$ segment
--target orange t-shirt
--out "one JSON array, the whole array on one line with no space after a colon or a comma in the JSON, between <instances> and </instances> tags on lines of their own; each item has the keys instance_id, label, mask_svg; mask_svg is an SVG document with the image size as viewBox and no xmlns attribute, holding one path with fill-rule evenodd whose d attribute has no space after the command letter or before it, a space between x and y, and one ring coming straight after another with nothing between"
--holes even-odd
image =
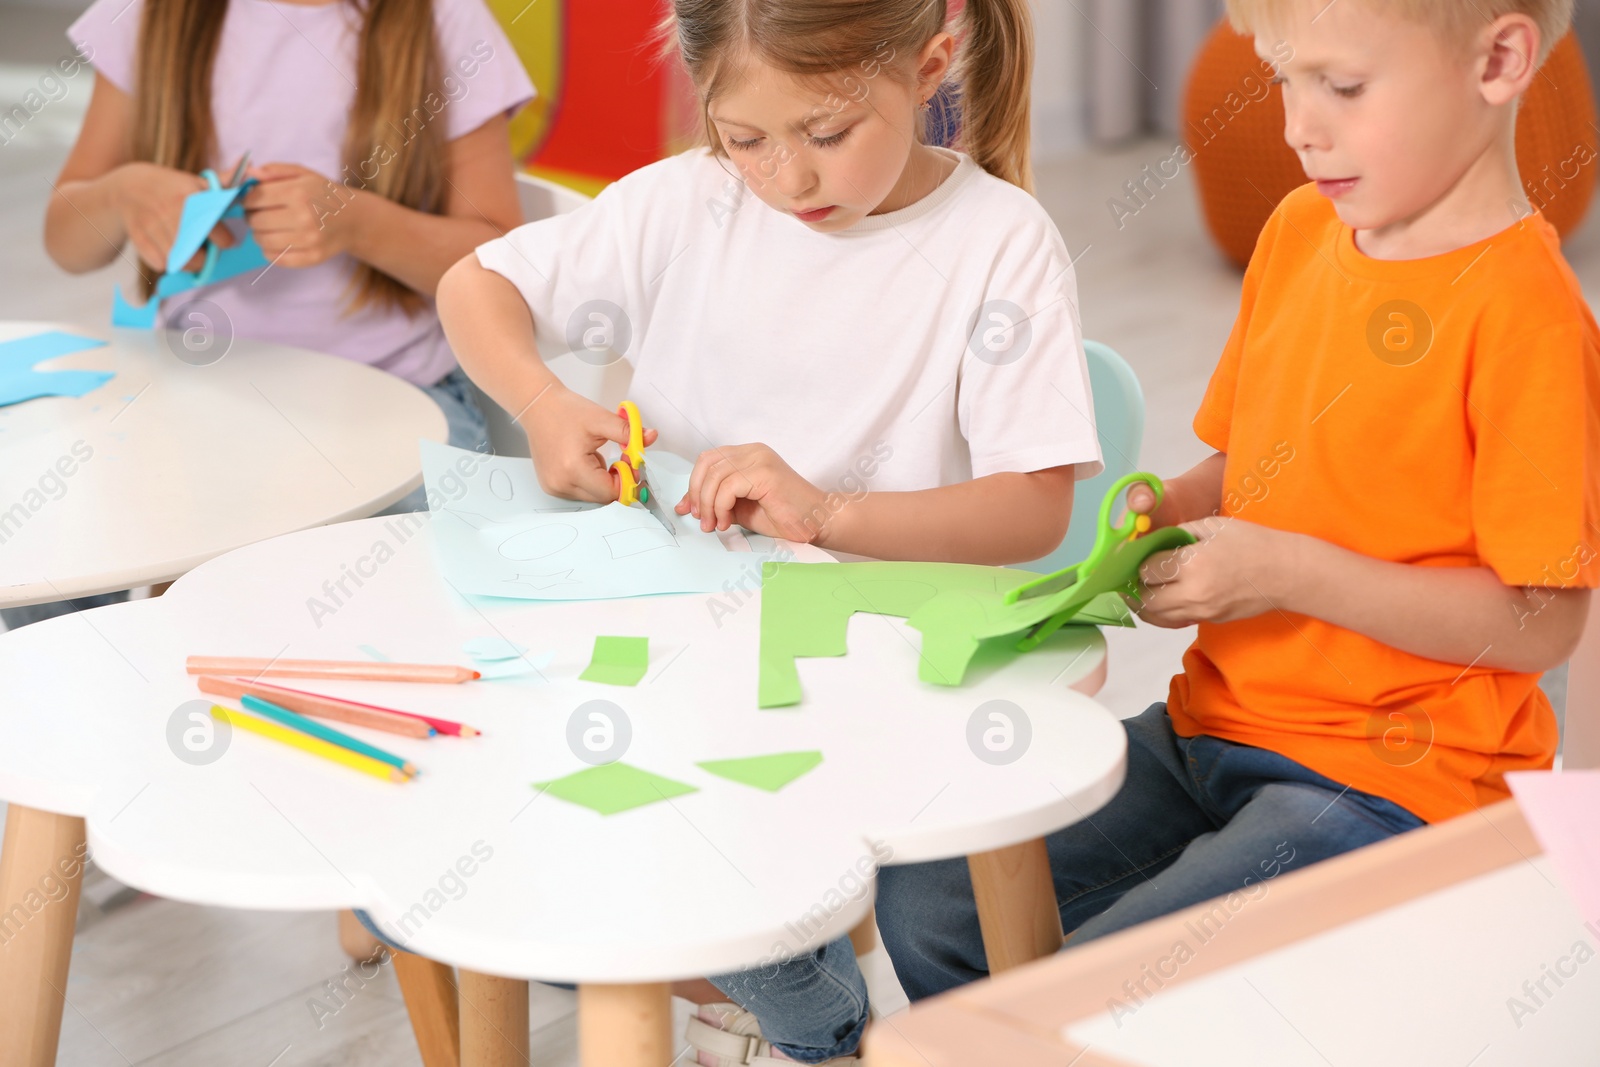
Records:
<instances>
[{"instance_id":1,"label":"orange t-shirt","mask_svg":"<svg viewBox=\"0 0 1600 1067\"><path fill-rule=\"evenodd\" d=\"M1600 333L1548 222L1534 215L1483 242L1438 257L1384 262L1363 255L1327 200L1308 185L1288 195L1265 227L1245 277L1240 314L1193 425L1200 439L1226 454L1222 515L1313 536L1377 559L1431 567L1489 567L1507 585L1592 588L1600 584ZM1307 616L1272 611L1247 620L1203 625L1170 689L1169 712L1179 735L1205 734L1278 752L1337 782L1392 800L1430 822L1507 797L1505 771L1550 767L1558 738L1554 715L1533 674L1429 660Z\"/></svg>"}]
</instances>

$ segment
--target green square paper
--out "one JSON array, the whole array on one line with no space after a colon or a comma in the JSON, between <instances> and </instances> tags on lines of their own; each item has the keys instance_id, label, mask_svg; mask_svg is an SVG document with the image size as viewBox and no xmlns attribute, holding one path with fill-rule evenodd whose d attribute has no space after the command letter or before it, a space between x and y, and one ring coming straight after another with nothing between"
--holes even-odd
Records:
<instances>
[{"instance_id":1,"label":"green square paper","mask_svg":"<svg viewBox=\"0 0 1600 1067\"><path fill-rule=\"evenodd\" d=\"M619 761L586 769L554 780L534 784L535 788L563 800L588 808L602 815L610 815L697 791L695 787L648 772Z\"/></svg>"},{"instance_id":2,"label":"green square paper","mask_svg":"<svg viewBox=\"0 0 1600 1067\"><path fill-rule=\"evenodd\" d=\"M643 679L648 669L648 638L640 637L596 636L590 664L578 677L583 680L615 685L633 686Z\"/></svg>"}]
</instances>

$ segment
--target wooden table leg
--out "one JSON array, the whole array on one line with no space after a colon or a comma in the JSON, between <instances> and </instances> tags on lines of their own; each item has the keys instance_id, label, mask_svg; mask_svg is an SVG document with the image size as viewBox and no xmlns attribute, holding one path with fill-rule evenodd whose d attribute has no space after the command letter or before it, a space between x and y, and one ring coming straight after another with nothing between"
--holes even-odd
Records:
<instances>
[{"instance_id":1,"label":"wooden table leg","mask_svg":"<svg viewBox=\"0 0 1600 1067\"><path fill-rule=\"evenodd\" d=\"M877 932L875 924L875 907L868 911L866 915L856 926L852 928L849 935L854 953L858 958L869 954L877 948L878 943Z\"/></svg>"},{"instance_id":2,"label":"wooden table leg","mask_svg":"<svg viewBox=\"0 0 1600 1067\"><path fill-rule=\"evenodd\" d=\"M380 956L387 947L365 927L352 910L342 910L337 913L338 938L342 949L354 962L365 962Z\"/></svg>"},{"instance_id":3,"label":"wooden table leg","mask_svg":"<svg viewBox=\"0 0 1600 1067\"><path fill-rule=\"evenodd\" d=\"M447 965L408 952L392 951L391 958L417 1042L424 1067L461 1067L461 1033L458 990L453 969Z\"/></svg>"},{"instance_id":4,"label":"wooden table leg","mask_svg":"<svg viewBox=\"0 0 1600 1067\"><path fill-rule=\"evenodd\" d=\"M1041 838L993 851L971 854L968 860L990 974L996 974L1058 952L1064 940L1045 840Z\"/></svg>"},{"instance_id":5,"label":"wooden table leg","mask_svg":"<svg viewBox=\"0 0 1600 1067\"><path fill-rule=\"evenodd\" d=\"M584 1067L666 1067L673 1062L670 989L669 983L644 983L640 984L584 984L579 987L578 1012L580 1064Z\"/></svg>"},{"instance_id":6,"label":"wooden table leg","mask_svg":"<svg viewBox=\"0 0 1600 1067\"><path fill-rule=\"evenodd\" d=\"M87 854L84 820L11 804L7 811L3 846L0 850L0 1067L51 1067L56 1059L83 868Z\"/></svg>"},{"instance_id":7,"label":"wooden table leg","mask_svg":"<svg viewBox=\"0 0 1600 1067\"><path fill-rule=\"evenodd\" d=\"M530 1061L529 992L527 981L486 975L461 969L458 974L461 1065L465 1067L527 1067Z\"/></svg>"}]
</instances>

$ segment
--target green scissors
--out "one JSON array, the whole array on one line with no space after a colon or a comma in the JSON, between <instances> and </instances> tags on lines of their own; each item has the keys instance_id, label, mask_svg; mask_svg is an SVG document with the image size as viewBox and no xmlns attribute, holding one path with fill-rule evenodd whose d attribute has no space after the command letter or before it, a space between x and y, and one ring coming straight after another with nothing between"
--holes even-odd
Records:
<instances>
[{"instance_id":1,"label":"green scissors","mask_svg":"<svg viewBox=\"0 0 1600 1067\"><path fill-rule=\"evenodd\" d=\"M1161 480L1153 474L1137 472L1117 480L1106 494L1100 507L1096 542L1086 560L1007 591L1003 600L1007 604L1065 592L1062 610L1040 623L1023 638L1018 646L1023 652L1033 648L1075 615L1085 604L1102 593L1116 591L1130 592L1136 589L1140 567L1154 553L1195 543L1196 537L1179 527L1166 527L1144 538L1151 528L1150 515L1129 513L1120 526L1111 524L1111 511L1127 488L1139 482L1152 489L1157 507L1165 497Z\"/></svg>"}]
</instances>

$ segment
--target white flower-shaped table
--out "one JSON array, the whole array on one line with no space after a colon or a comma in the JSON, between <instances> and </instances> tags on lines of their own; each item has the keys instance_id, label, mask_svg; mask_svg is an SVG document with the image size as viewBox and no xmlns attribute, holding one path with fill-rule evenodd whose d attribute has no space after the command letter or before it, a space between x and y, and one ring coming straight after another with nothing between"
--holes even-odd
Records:
<instances>
[{"instance_id":1,"label":"white flower-shaped table","mask_svg":"<svg viewBox=\"0 0 1600 1067\"><path fill-rule=\"evenodd\" d=\"M466 601L438 574L426 517L363 520L279 537L215 558L180 579L165 596L65 617L0 637L0 796L31 812L23 840L8 832L0 887L8 904L86 836L97 863L127 884L174 899L246 908L367 909L416 954L463 968L462 991L480 996L463 1015L463 1060L484 1063L483 1040L526 1042L524 979L579 981L582 1052L587 1065L664 1064L669 980L753 966L840 937L870 912L874 865L972 855L992 965L999 970L1059 947L1061 933L1040 838L1093 812L1121 785L1125 735L1112 715L1071 686L1096 687L1104 671L1104 642L1094 629L1065 630L1035 652L976 661L959 689L917 681L918 635L900 620L857 614L847 657L799 661L805 702L781 711L755 707L760 598L754 591L587 602ZM350 729L418 764L422 775L404 786L364 776L244 732L197 740L189 713L201 696L183 666L187 654L356 659L364 645L400 662L466 662L464 642L499 637L550 658L538 673L448 686L283 680L284 684L451 718L480 728L481 737L414 739ZM648 803L608 816L535 787L588 769L606 759L670 781ZM649 673L634 688L579 681L598 634L649 638ZM775 793L716 776L702 762L813 750L823 761Z\"/></svg>"}]
</instances>

